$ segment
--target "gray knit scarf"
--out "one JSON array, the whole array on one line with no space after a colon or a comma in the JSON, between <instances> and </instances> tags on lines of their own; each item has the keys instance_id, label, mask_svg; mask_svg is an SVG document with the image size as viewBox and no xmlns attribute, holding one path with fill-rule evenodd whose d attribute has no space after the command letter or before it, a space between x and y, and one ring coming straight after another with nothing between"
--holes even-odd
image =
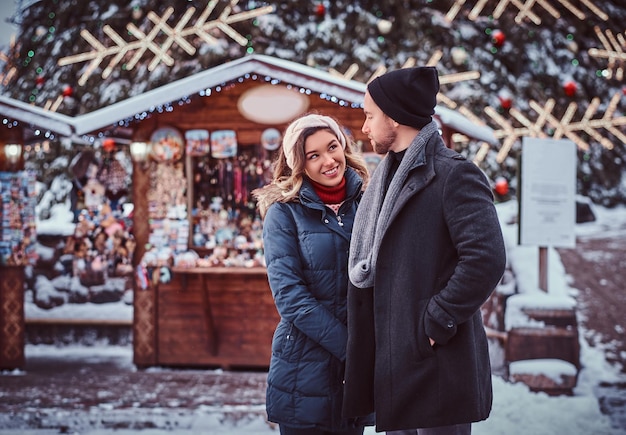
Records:
<instances>
[{"instance_id":1,"label":"gray knit scarf","mask_svg":"<svg viewBox=\"0 0 626 435\"><path fill-rule=\"evenodd\" d=\"M387 156L379 165L372 175L369 185L362 197L355 218L352 234L349 256L349 278L356 287L362 288L373 287L375 279L376 262L381 239L388 227L391 212L409 172L415 165L416 161L430 136L437 131L437 124L432 121L421 129L408 148L386 192L384 190L385 182L393 160Z\"/></svg>"}]
</instances>

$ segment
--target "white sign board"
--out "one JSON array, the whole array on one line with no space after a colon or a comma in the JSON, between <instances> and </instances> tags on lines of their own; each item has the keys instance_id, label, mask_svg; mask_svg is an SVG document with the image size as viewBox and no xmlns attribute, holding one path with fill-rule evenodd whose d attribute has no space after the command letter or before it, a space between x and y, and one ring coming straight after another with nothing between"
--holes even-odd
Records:
<instances>
[{"instance_id":1,"label":"white sign board","mask_svg":"<svg viewBox=\"0 0 626 435\"><path fill-rule=\"evenodd\" d=\"M575 247L576 202L576 173L577 163L576 146L572 141L536 138L523 138L522 145L520 207L520 244L544 247L558 247L571 248Z\"/></svg>"}]
</instances>

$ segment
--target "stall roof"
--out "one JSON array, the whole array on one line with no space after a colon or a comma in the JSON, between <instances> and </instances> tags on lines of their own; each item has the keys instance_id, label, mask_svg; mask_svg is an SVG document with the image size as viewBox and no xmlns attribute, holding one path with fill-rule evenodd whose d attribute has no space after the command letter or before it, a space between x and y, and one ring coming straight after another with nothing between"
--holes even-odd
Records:
<instances>
[{"instance_id":1,"label":"stall roof","mask_svg":"<svg viewBox=\"0 0 626 435\"><path fill-rule=\"evenodd\" d=\"M215 67L86 114L72 117L52 112L5 97L0 96L0 114L5 115L40 128L44 128L66 136L78 136L95 132L142 112L151 110L156 106L169 103L249 74L255 74L306 88L318 93L327 94L352 103L362 104L366 84L335 76L327 72L294 62L263 55L253 54L220 65ZM436 112L442 123L457 131L473 138L491 143L498 143L490 127L477 125L458 113L438 106Z\"/></svg>"},{"instance_id":2,"label":"stall roof","mask_svg":"<svg viewBox=\"0 0 626 435\"><path fill-rule=\"evenodd\" d=\"M42 108L0 95L0 115L7 116L15 120L43 129L49 130L64 136L70 136L74 133L73 128L73 121L71 117L61 114L49 111Z\"/></svg>"}]
</instances>

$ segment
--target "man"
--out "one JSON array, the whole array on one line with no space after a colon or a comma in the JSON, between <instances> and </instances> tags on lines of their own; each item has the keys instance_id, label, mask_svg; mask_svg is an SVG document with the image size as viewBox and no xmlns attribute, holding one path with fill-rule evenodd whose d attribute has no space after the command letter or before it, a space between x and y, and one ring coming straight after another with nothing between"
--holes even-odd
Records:
<instances>
[{"instance_id":1,"label":"man","mask_svg":"<svg viewBox=\"0 0 626 435\"><path fill-rule=\"evenodd\" d=\"M354 225L349 257L348 324L348 343L345 380L344 416L355 417L376 412L376 430L415 434L470 434L472 422L487 419L492 407L492 391L488 344L479 309L494 289L504 272L506 256L501 230L488 181L480 169L444 144L433 119L439 85L436 69L429 67L418 67L390 72L375 79L368 85L364 100L365 121L361 130L369 137L375 152L386 155L375 171L360 203Z\"/></svg>"}]
</instances>

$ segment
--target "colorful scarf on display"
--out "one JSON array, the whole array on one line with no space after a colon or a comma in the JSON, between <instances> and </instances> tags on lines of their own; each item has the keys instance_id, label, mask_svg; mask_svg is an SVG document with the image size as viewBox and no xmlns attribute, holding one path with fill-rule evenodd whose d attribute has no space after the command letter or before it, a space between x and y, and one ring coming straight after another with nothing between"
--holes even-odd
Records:
<instances>
[{"instance_id":1,"label":"colorful scarf on display","mask_svg":"<svg viewBox=\"0 0 626 435\"><path fill-rule=\"evenodd\" d=\"M373 287L375 279L376 262L382 236L387 230L392 210L410 170L415 167L416 162L429 137L437 132L437 124L432 121L421 129L408 148L404 157L386 192L384 187L393 159L389 158L384 158L373 174L370 182L360 202L354 223L350 248L348 269L351 282L357 287L362 288Z\"/></svg>"}]
</instances>

